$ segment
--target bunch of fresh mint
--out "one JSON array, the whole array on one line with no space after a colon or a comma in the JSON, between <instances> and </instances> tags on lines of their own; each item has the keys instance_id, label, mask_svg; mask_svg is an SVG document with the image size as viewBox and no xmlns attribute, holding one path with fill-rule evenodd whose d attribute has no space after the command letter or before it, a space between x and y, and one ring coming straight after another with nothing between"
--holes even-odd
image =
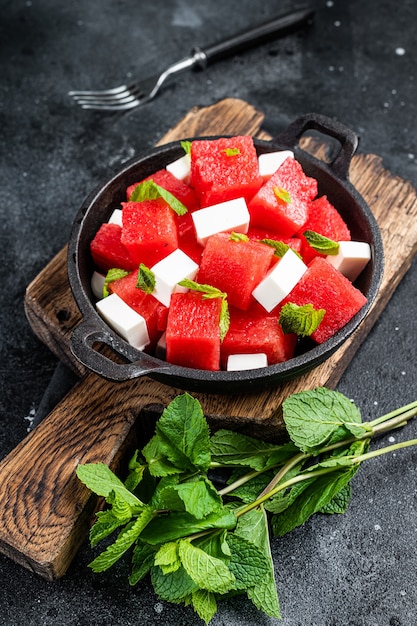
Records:
<instances>
[{"instance_id":1,"label":"bunch of fresh mint","mask_svg":"<svg viewBox=\"0 0 417 626\"><path fill-rule=\"evenodd\" d=\"M129 582L133 586L149 573L156 594L163 600L191 606L207 625L217 611L218 599L233 594L245 594L258 609L273 617L281 617L270 549L269 533L282 536L301 524L317 512L344 513L350 500L350 482L362 461L399 448L416 444L417 440L411 440L369 452L371 437L404 424L417 413L417 401L371 422L362 423L359 409L341 393L324 388L293 394L282 403L283 417L290 440L278 446L225 429L211 435L199 402L187 393L177 396L165 410L156 424L155 434L146 446L131 459L127 479L123 482L106 466L100 463L77 466L77 476L88 488L106 500L108 507L99 513L90 533L92 547L117 531L116 539L89 565L96 573L106 570L128 551L132 554L132 566Z\"/></svg>"}]
</instances>

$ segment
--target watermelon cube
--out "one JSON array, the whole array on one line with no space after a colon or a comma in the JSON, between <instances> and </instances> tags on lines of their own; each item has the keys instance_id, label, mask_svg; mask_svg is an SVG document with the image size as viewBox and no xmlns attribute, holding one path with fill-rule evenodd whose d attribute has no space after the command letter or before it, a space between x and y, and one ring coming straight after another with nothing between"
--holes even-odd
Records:
<instances>
[{"instance_id":1,"label":"watermelon cube","mask_svg":"<svg viewBox=\"0 0 417 626\"><path fill-rule=\"evenodd\" d=\"M284 334L276 316L269 314L256 302L250 309L244 312L230 306L230 327L221 345L221 359L222 367L226 369L229 356L239 354L266 354L268 365L270 365L288 360L293 356L297 339L295 334Z\"/></svg>"},{"instance_id":2,"label":"watermelon cube","mask_svg":"<svg viewBox=\"0 0 417 626\"><path fill-rule=\"evenodd\" d=\"M227 294L229 304L243 310L247 309L253 301L252 292L268 271L275 252L272 247L255 241L247 240L234 240L229 233L219 233L211 236L208 240L201 258L200 267L196 278L199 283L208 284Z\"/></svg>"},{"instance_id":3,"label":"watermelon cube","mask_svg":"<svg viewBox=\"0 0 417 626\"><path fill-rule=\"evenodd\" d=\"M259 190L249 203L248 207L251 217L251 225L270 229L285 237L291 237L303 227L307 219L309 203L317 194L318 185L316 180L305 175L301 166L294 158L288 157L275 173L271 177Z\"/></svg>"},{"instance_id":4,"label":"watermelon cube","mask_svg":"<svg viewBox=\"0 0 417 626\"><path fill-rule=\"evenodd\" d=\"M185 367L215 371L220 369L220 318L222 302L220 298L210 299L204 299L203 294L192 291L184 293L174 293L171 298L171 303L168 314L166 332L166 358L168 362Z\"/></svg>"},{"instance_id":5,"label":"watermelon cube","mask_svg":"<svg viewBox=\"0 0 417 626\"><path fill-rule=\"evenodd\" d=\"M137 202L130 202L122 203L123 221L121 240L137 266L142 263L150 267L175 250L178 246L178 239L174 212L164 200L159 199Z\"/></svg>"},{"instance_id":6,"label":"watermelon cube","mask_svg":"<svg viewBox=\"0 0 417 626\"><path fill-rule=\"evenodd\" d=\"M131 257L127 248L122 242L122 229L120 225L113 223L103 223L99 228L94 237L90 243L90 249L93 260L97 268L105 273L112 268L120 268L128 271L133 269L137 265Z\"/></svg>"},{"instance_id":7,"label":"watermelon cube","mask_svg":"<svg viewBox=\"0 0 417 626\"><path fill-rule=\"evenodd\" d=\"M159 338L161 334L159 327L160 320L166 307L150 294L147 294L137 287L138 271L137 269L127 275L108 284L109 292L116 294L128 305L145 319L148 331L150 346L151 350Z\"/></svg>"},{"instance_id":8,"label":"watermelon cube","mask_svg":"<svg viewBox=\"0 0 417 626\"><path fill-rule=\"evenodd\" d=\"M241 197L248 201L259 189L263 181L259 173L258 160L252 137L246 136L237 136L230 138L220 138L216 140L194 140L191 145L191 171L190 184L196 191L202 207Z\"/></svg>"},{"instance_id":9,"label":"watermelon cube","mask_svg":"<svg viewBox=\"0 0 417 626\"><path fill-rule=\"evenodd\" d=\"M323 257L317 256L310 263L306 271L297 284L282 303L291 302L299 306L311 303L315 309L324 309L326 312L319 326L310 337L319 344L327 340L346 324L360 310L367 300L365 296L345 277Z\"/></svg>"},{"instance_id":10,"label":"watermelon cube","mask_svg":"<svg viewBox=\"0 0 417 626\"><path fill-rule=\"evenodd\" d=\"M301 253L305 262L308 263L316 256L320 254L312 248L302 234L303 231L310 230L318 233L334 241L349 241L351 238L350 230L338 211L329 201L326 196L322 196L313 200L309 206L307 219L301 230L298 234L302 242L302 248Z\"/></svg>"}]
</instances>

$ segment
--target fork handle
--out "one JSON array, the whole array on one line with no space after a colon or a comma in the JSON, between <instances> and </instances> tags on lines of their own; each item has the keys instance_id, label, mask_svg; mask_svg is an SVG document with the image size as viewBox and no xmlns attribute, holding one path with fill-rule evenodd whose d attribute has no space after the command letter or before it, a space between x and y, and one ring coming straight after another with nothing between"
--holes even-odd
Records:
<instances>
[{"instance_id":1,"label":"fork handle","mask_svg":"<svg viewBox=\"0 0 417 626\"><path fill-rule=\"evenodd\" d=\"M285 14L259 25L254 28L241 32L222 41L207 47L195 49L199 67L204 67L209 63L217 61L239 52L250 48L264 42L277 36L283 36L291 31L308 23L313 16L314 11L310 9L302 9Z\"/></svg>"}]
</instances>

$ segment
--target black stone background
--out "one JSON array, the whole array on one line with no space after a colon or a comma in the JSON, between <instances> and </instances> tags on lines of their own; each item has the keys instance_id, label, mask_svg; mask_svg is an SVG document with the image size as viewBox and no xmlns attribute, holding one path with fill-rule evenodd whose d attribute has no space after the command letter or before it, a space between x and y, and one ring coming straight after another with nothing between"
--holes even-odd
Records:
<instances>
[{"instance_id":1,"label":"black stone background","mask_svg":"<svg viewBox=\"0 0 417 626\"><path fill-rule=\"evenodd\" d=\"M34 418L42 416L73 380L57 367L57 360L32 332L23 312L25 287L66 243L74 215L85 196L109 171L149 148L194 105L207 106L225 97L240 97L266 113L264 129L276 135L298 116L311 110L336 118L359 133L360 151L380 155L386 168L417 185L415 26L417 13L416 0L333 0L317 0L315 25L304 34L294 34L214 65L204 72L182 74L153 104L126 114L104 114L79 110L67 96L68 89L112 86L137 75L146 75L187 54L193 45L210 44L233 32L299 5L288 0L255 3L248 0L210 1L186 0L101 0L57 2L50 0L0 0L0 265L1 269L0 364L2 391L0 398L0 451L1 459L25 437ZM272 548L283 617L282 622L266 617L241 598L224 601L212 625L353 626L413 626L416 622L417 517L416 476L417 449L409 449L368 462L354 479L354 497L345 516L317 516L283 539L273 539ZM64 578L51 584L0 555L0 626L66 626L191 625L201 623L191 610L158 601L147 581L132 591L127 584L127 562L122 562L103 575L95 575L86 567L92 556L86 541ZM337 387L359 405L367 420L416 399L417 366L415 360L417 267L415 261ZM417 436L417 423L391 435L395 441Z\"/></svg>"}]
</instances>

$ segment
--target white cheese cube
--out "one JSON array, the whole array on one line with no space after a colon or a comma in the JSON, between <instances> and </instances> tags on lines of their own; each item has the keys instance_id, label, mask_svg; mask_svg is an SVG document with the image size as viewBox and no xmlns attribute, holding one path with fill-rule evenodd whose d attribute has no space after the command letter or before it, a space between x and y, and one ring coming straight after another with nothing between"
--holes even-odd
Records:
<instances>
[{"instance_id":1,"label":"white cheese cube","mask_svg":"<svg viewBox=\"0 0 417 626\"><path fill-rule=\"evenodd\" d=\"M122 209L115 209L112 213L108 221L109 223L113 223L122 226Z\"/></svg>"},{"instance_id":2,"label":"white cheese cube","mask_svg":"<svg viewBox=\"0 0 417 626\"><path fill-rule=\"evenodd\" d=\"M166 166L166 170L172 174L178 179L186 183L188 183L190 179L191 162L191 158L190 154L186 154L181 157L170 163Z\"/></svg>"},{"instance_id":3,"label":"white cheese cube","mask_svg":"<svg viewBox=\"0 0 417 626\"><path fill-rule=\"evenodd\" d=\"M142 350L150 341L147 328L146 320L138 313L128 305L116 294L111 294L96 303L97 310L106 322L128 342L137 349Z\"/></svg>"},{"instance_id":4,"label":"white cheese cube","mask_svg":"<svg viewBox=\"0 0 417 626\"><path fill-rule=\"evenodd\" d=\"M252 293L256 300L269 312L276 306L290 293L307 269L306 265L292 249L288 249L284 255L257 286Z\"/></svg>"},{"instance_id":5,"label":"white cheese cube","mask_svg":"<svg viewBox=\"0 0 417 626\"><path fill-rule=\"evenodd\" d=\"M177 283L187 278L192 280L196 276L199 266L180 249L177 249L154 265L151 269L155 277L155 287L152 295L167 307L170 305L171 294L175 291L187 291L187 288L178 285Z\"/></svg>"},{"instance_id":6,"label":"white cheese cube","mask_svg":"<svg viewBox=\"0 0 417 626\"><path fill-rule=\"evenodd\" d=\"M365 267L371 258L371 249L369 244L365 242L349 241L341 241L339 244L339 251L337 255L327 255L326 260L337 269L352 282L356 279Z\"/></svg>"},{"instance_id":7,"label":"white cheese cube","mask_svg":"<svg viewBox=\"0 0 417 626\"><path fill-rule=\"evenodd\" d=\"M99 300L103 298L103 290L105 282L105 276L97 271L94 271L91 280L91 285L92 291L94 296Z\"/></svg>"},{"instance_id":8,"label":"white cheese cube","mask_svg":"<svg viewBox=\"0 0 417 626\"><path fill-rule=\"evenodd\" d=\"M268 365L267 358L266 354L262 353L256 353L252 354L237 354L229 355L227 362L227 371L235 371L255 369L265 367Z\"/></svg>"},{"instance_id":9,"label":"white cheese cube","mask_svg":"<svg viewBox=\"0 0 417 626\"><path fill-rule=\"evenodd\" d=\"M265 179L270 178L279 168L285 160L289 157L294 158L294 153L290 150L283 150L279 151L261 154L258 158L259 170L260 175Z\"/></svg>"},{"instance_id":10,"label":"white cheese cube","mask_svg":"<svg viewBox=\"0 0 417 626\"><path fill-rule=\"evenodd\" d=\"M222 232L233 231L246 234L249 226L250 217L246 202L244 198L239 198L223 202L195 211L191 215L193 220L198 242L204 246L207 240L211 235Z\"/></svg>"}]
</instances>

